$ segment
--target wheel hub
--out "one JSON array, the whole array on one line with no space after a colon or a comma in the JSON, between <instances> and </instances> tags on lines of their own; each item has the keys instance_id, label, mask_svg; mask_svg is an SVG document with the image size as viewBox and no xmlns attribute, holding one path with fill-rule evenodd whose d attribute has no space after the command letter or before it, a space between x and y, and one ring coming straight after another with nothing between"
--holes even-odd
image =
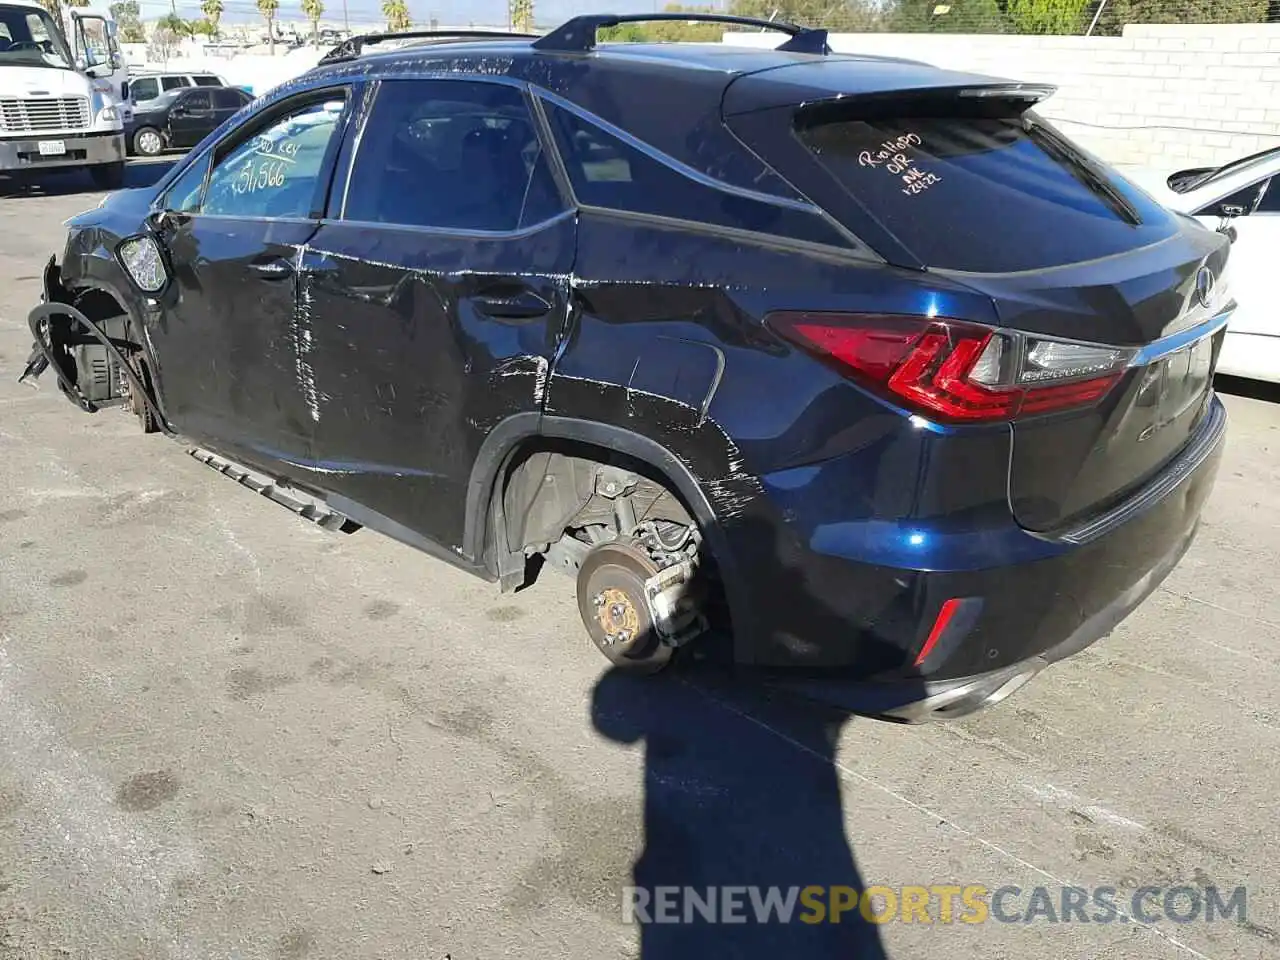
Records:
<instances>
[{"instance_id":1,"label":"wheel hub","mask_svg":"<svg viewBox=\"0 0 1280 960\"><path fill-rule=\"evenodd\" d=\"M621 588L609 587L596 594L593 600L596 610L596 617L605 636L605 644L626 643L635 638L639 630L639 616L634 601Z\"/></svg>"}]
</instances>

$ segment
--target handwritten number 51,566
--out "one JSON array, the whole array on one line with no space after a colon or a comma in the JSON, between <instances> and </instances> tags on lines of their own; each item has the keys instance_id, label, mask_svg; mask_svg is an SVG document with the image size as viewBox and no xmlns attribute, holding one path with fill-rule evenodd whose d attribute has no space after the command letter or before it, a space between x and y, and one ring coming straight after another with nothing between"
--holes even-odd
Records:
<instances>
[{"instance_id":1,"label":"handwritten number 51,566","mask_svg":"<svg viewBox=\"0 0 1280 960\"><path fill-rule=\"evenodd\" d=\"M285 183L284 171L286 164L279 160L262 160L255 165L252 161L246 163L240 170L232 186L233 191L238 195L256 192L265 189L280 187Z\"/></svg>"}]
</instances>

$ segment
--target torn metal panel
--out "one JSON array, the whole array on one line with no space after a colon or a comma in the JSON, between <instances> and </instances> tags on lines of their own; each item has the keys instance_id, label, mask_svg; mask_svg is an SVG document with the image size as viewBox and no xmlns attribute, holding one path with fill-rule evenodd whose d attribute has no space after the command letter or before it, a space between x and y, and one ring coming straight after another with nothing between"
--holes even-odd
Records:
<instances>
[{"instance_id":1,"label":"torn metal panel","mask_svg":"<svg viewBox=\"0 0 1280 960\"><path fill-rule=\"evenodd\" d=\"M366 464L364 469L334 476L329 486L385 516L445 543L462 543L466 492L476 454L492 426L513 415L541 411L553 357L560 345L569 308L569 274L575 251L576 222L562 215L525 234L463 236L369 224L324 222L309 243L300 268L309 292L307 320L315 340L310 353L317 390L327 398L313 432L313 461L326 462L335 458ZM504 309L527 295L546 305L546 313L506 316Z\"/></svg>"}]
</instances>

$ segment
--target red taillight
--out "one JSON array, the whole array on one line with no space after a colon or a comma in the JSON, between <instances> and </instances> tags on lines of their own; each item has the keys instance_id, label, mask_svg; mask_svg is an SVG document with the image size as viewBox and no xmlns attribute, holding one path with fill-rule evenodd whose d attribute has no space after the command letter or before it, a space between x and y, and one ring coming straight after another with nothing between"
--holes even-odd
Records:
<instances>
[{"instance_id":1,"label":"red taillight","mask_svg":"<svg viewBox=\"0 0 1280 960\"><path fill-rule=\"evenodd\" d=\"M900 401L931 418L963 422L1000 421L1092 404L1104 396L1119 378L1132 355L1132 350L996 331L971 323L904 316L807 313L770 314L769 325L798 345L837 366L844 374Z\"/></svg>"}]
</instances>

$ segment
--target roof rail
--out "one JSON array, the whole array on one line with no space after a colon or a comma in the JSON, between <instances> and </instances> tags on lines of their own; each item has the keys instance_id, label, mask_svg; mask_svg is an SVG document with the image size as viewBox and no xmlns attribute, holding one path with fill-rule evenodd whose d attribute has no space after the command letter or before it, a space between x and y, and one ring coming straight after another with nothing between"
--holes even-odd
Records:
<instances>
[{"instance_id":1,"label":"roof rail","mask_svg":"<svg viewBox=\"0 0 1280 960\"><path fill-rule=\"evenodd\" d=\"M319 63L333 63L357 58L362 53L365 46L397 39L427 39L450 40L483 39L538 39L537 34L481 30L415 30L417 31L381 32L358 35L343 41L322 57Z\"/></svg>"},{"instance_id":2,"label":"roof rail","mask_svg":"<svg viewBox=\"0 0 1280 960\"><path fill-rule=\"evenodd\" d=\"M544 51L569 51L586 52L596 48L598 29L612 27L627 23L652 22L702 22L744 25L788 34L791 38L776 49L793 52L823 54L830 53L826 29L812 29L789 23L742 16L681 11L677 13L629 14L591 14L574 17L533 44L534 48Z\"/></svg>"}]
</instances>

